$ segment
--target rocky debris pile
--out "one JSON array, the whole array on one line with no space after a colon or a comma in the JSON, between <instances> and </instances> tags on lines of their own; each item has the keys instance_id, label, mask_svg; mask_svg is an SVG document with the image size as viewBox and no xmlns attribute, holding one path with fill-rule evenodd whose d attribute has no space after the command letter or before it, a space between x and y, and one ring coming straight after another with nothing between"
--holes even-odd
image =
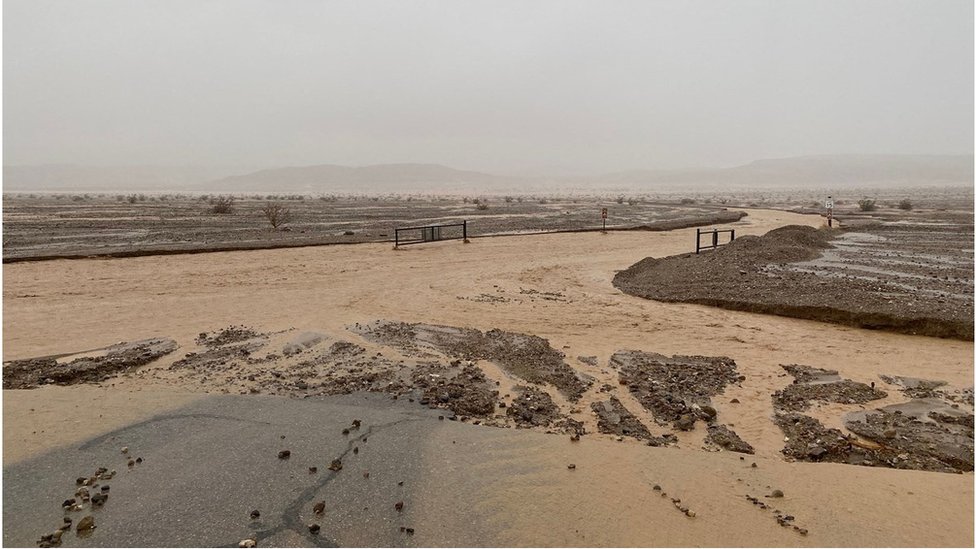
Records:
<instances>
[{"instance_id":1,"label":"rocky debris pile","mask_svg":"<svg viewBox=\"0 0 976 549\"><path fill-rule=\"evenodd\" d=\"M430 344L420 339L422 328L426 325L392 321L376 321L366 324L357 323L348 329L371 341L394 347L408 354L422 358L437 358L436 354L429 352Z\"/></svg>"},{"instance_id":2,"label":"rocky debris pile","mask_svg":"<svg viewBox=\"0 0 976 549\"><path fill-rule=\"evenodd\" d=\"M931 411L928 415L931 421L923 420L897 410L880 409L866 414L862 418L845 420L845 427L857 435L871 440L881 445L875 459L888 466L905 469L918 469L949 472L974 471L974 438L972 414L950 415Z\"/></svg>"},{"instance_id":3,"label":"rocky debris pile","mask_svg":"<svg viewBox=\"0 0 976 549\"><path fill-rule=\"evenodd\" d=\"M13 361L3 364L3 389L32 389L44 384L71 385L81 383L97 383L152 362L176 350L178 346L174 340L167 338L155 338L127 343L122 343L98 350L98 356L80 357L65 363L60 363L54 358L39 358Z\"/></svg>"},{"instance_id":4,"label":"rocky debris pile","mask_svg":"<svg viewBox=\"0 0 976 549\"><path fill-rule=\"evenodd\" d=\"M611 358L611 365L618 369L620 384L625 385L640 403L653 414L657 422L672 422L675 428L682 430L692 430L697 419L711 424L718 414L711 402L711 397L722 393L728 384L740 382L746 379L737 373L734 360L724 357L684 356L677 355L670 357L658 354L639 351L618 351Z\"/></svg>"},{"instance_id":5,"label":"rocky debris pile","mask_svg":"<svg viewBox=\"0 0 976 549\"><path fill-rule=\"evenodd\" d=\"M448 379L437 374L422 376L415 375L415 379L419 378L415 385L424 387L423 397L419 403L451 410L455 415L462 416L487 417L494 413L496 402L498 398L498 391L490 388L489 381L480 368L472 365L466 365L460 372Z\"/></svg>"},{"instance_id":6,"label":"rocky debris pile","mask_svg":"<svg viewBox=\"0 0 976 549\"><path fill-rule=\"evenodd\" d=\"M913 399L936 398L944 398L947 396L945 392L938 389L948 384L944 381L934 380L929 380L899 376L881 375L880 378L886 383L900 387L900 391L907 396Z\"/></svg>"},{"instance_id":7,"label":"rocky debris pile","mask_svg":"<svg viewBox=\"0 0 976 549\"><path fill-rule=\"evenodd\" d=\"M789 411L804 411L810 408L813 401L828 402L844 404L859 404L887 397L887 393L862 383L846 379L838 382L819 384L796 383L772 394L774 407L778 410Z\"/></svg>"},{"instance_id":8,"label":"rocky debris pile","mask_svg":"<svg viewBox=\"0 0 976 549\"><path fill-rule=\"evenodd\" d=\"M506 409L506 415L514 420L517 428L545 427L551 428L553 432L569 433L575 435L580 435L585 433L582 423L567 417L563 415L548 393L535 387L527 386L516 386L515 391L519 394Z\"/></svg>"},{"instance_id":9,"label":"rocky debris pile","mask_svg":"<svg viewBox=\"0 0 976 549\"><path fill-rule=\"evenodd\" d=\"M594 367L598 366L598 356L577 356L577 360L582 363Z\"/></svg>"},{"instance_id":10,"label":"rocky debris pile","mask_svg":"<svg viewBox=\"0 0 976 549\"><path fill-rule=\"evenodd\" d=\"M641 440L649 441L655 438L644 424L639 421L616 397L611 396L608 400L591 403L591 408L596 415L598 421L597 425L600 432L611 435L632 437Z\"/></svg>"},{"instance_id":11,"label":"rocky debris pile","mask_svg":"<svg viewBox=\"0 0 976 549\"><path fill-rule=\"evenodd\" d=\"M707 431L705 442L722 448L728 451L747 454L754 454L754 448L749 444L740 438L735 432L725 425L709 425Z\"/></svg>"},{"instance_id":12,"label":"rocky debris pile","mask_svg":"<svg viewBox=\"0 0 976 549\"><path fill-rule=\"evenodd\" d=\"M565 362L565 355L550 346L548 340L533 335L510 332L495 329L484 332L475 329L423 324L411 324L396 322L380 322L361 328L364 337L395 346L404 351L426 356L422 349L435 350L449 357L474 361L479 360L488 360L497 364L509 373L531 384L547 383L553 385L571 400L577 400L592 384L592 380L583 377Z\"/></svg>"},{"instance_id":13,"label":"rocky debris pile","mask_svg":"<svg viewBox=\"0 0 976 549\"><path fill-rule=\"evenodd\" d=\"M795 378L793 384L772 394L773 403L776 410L796 412L808 410L814 401L848 404L863 403L887 397L887 393L866 384L846 379L840 379L836 371L797 365L782 365L783 368Z\"/></svg>"},{"instance_id":14,"label":"rocky debris pile","mask_svg":"<svg viewBox=\"0 0 976 549\"><path fill-rule=\"evenodd\" d=\"M319 364L329 362L337 363L342 361L351 360L362 355L366 352L365 348L359 345L344 340L340 340L333 343L325 354L321 355L311 362L303 362L298 365L301 367L310 364Z\"/></svg>"},{"instance_id":15,"label":"rocky debris pile","mask_svg":"<svg viewBox=\"0 0 976 549\"><path fill-rule=\"evenodd\" d=\"M781 366L786 372L794 378L794 383L815 383L841 381L838 371L819 368L804 365L794 364L786 364Z\"/></svg>"},{"instance_id":16,"label":"rocky debris pile","mask_svg":"<svg viewBox=\"0 0 976 549\"><path fill-rule=\"evenodd\" d=\"M204 332L199 334L195 341L198 345L210 348L220 347L253 339L263 335L252 329L252 328L241 326L231 326L211 332Z\"/></svg>"},{"instance_id":17,"label":"rocky debris pile","mask_svg":"<svg viewBox=\"0 0 976 549\"><path fill-rule=\"evenodd\" d=\"M787 446L781 451L785 455L798 461L814 461L844 463L850 463L852 454L862 451L871 452L866 448L855 448L849 438L838 429L825 427L821 422L808 416L796 413L777 413L774 417L774 421L780 428L786 436Z\"/></svg>"},{"instance_id":18,"label":"rocky debris pile","mask_svg":"<svg viewBox=\"0 0 976 549\"><path fill-rule=\"evenodd\" d=\"M235 344L228 344L224 346L208 346L207 350L200 352L189 352L184 357L170 365L169 370L187 370L219 372L224 370L230 361L239 360L256 362L250 355L264 347L265 342L260 340L248 341L243 343Z\"/></svg>"},{"instance_id":19,"label":"rocky debris pile","mask_svg":"<svg viewBox=\"0 0 976 549\"><path fill-rule=\"evenodd\" d=\"M882 409L845 422L847 428L865 439L845 435L837 429L826 427L816 419L796 413L777 414L774 419L786 436L787 444L782 454L797 460L830 462L943 472L973 471L973 429L952 423L948 424L922 420L896 410L892 412Z\"/></svg>"},{"instance_id":20,"label":"rocky debris pile","mask_svg":"<svg viewBox=\"0 0 976 549\"><path fill-rule=\"evenodd\" d=\"M951 393L946 394L945 397L952 402L969 405L970 407L974 406L974 388L972 387L956 390Z\"/></svg>"}]
</instances>

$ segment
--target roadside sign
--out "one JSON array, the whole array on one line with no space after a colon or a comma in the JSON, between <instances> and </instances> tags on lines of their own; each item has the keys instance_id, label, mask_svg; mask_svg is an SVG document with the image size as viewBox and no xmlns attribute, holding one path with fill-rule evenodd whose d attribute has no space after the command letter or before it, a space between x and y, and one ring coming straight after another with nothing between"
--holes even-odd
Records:
<instances>
[{"instance_id":1,"label":"roadside sign","mask_svg":"<svg viewBox=\"0 0 976 549\"><path fill-rule=\"evenodd\" d=\"M602 213L601 215L603 220L607 219L608 210L605 206L603 209L602 207Z\"/></svg>"}]
</instances>

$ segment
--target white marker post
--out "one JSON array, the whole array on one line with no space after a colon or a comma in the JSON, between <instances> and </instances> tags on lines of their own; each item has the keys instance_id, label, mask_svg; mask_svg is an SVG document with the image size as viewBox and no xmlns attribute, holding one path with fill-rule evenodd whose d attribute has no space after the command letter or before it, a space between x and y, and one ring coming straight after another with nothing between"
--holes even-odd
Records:
<instances>
[{"instance_id":1,"label":"white marker post","mask_svg":"<svg viewBox=\"0 0 976 549\"><path fill-rule=\"evenodd\" d=\"M602 208L601 217L602 215L603 229L602 231L605 235L606 231L606 221L608 213L607 207L603 207L605 208Z\"/></svg>"},{"instance_id":2,"label":"white marker post","mask_svg":"<svg viewBox=\"0 0 976 549\"><path fill-rule=\"evenodd\" d=\"M826 207L827 215L828 227L832 227L833 202L832 197L828 196L826 200L825 207Z\"/></svg>"}]
</instances>

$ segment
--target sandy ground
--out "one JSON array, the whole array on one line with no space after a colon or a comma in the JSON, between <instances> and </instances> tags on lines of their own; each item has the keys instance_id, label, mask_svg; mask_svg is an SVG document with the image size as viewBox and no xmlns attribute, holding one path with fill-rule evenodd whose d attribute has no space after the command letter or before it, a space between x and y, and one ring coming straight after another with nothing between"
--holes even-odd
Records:
<instances>
[{"instance_id":1,"label":"sandy ground","mask_svg":"<svg viewBox=\"0 0 976 549\"><path fill-rule=\"evenodd\" d=\"M604 383L616 384L616 374L605 367L611 354L619 349L732 357L748 381L714 400L721 418L756 448L759 469L745 471L736 454L699 451L702 428L683 437L681 448L652 448L599 436L578 445L570 457L567 437L498 430L496 445L453 458L497 479L472 496L514 545L973 545L973 477L826 464L785 463L780 455L783 433L772 423L770 394L790 383L778 364L797 363L839 370L843 377L868 383L885 374L946 380L953 388L973 385L973 343L868 331L814 322L686 305L653 302L622 294L609 283L616 272L645 257L685 253L695 245L693 229L663 233L566 234L479 239L468 245L450 242L395 251L385 244L101 260L73 260L7 265L4 270L3 360L93 349L121 341L168 335L187 348L199 333L242 323L268 332L298 328L348 336L348 324L384 319L524 332L544 337L569 357L597 355L596 368L571 359L570 364ZM104 388L80 387L4 392L4 465L81 440L191 398L186 387L173 388L136 378L124 378ZM800 524L809 524L811 535L804 538L779 527L772 516L749 505L717 505L715 495L760 495L767 485L784 489ZM753 209L736 227L738 234L759 234L786 224L822 225L822 217ZM703 510L695 520L685 518L649 490L654 481ZM468 300L482 294L513 296L523 289L561 293L566 299L483 302ZM432 447L430 482L471 474L465 467L443 468L445 443ZM431 516L450 527L450 506L466 504L440 499L429 502ZM515 478L505 476L506 459L539 464ZM810 412L831 425L828 412L859 410L861 405L833 405ZM624 391L616 391L622 402L643 420L649 418ZM575 477L564 474L567 457L580 464ZM891 390L888 399L870 407L906 400ZM90 404L94 401L112 406L112 412Z\"/></svg>"}]
</instances>

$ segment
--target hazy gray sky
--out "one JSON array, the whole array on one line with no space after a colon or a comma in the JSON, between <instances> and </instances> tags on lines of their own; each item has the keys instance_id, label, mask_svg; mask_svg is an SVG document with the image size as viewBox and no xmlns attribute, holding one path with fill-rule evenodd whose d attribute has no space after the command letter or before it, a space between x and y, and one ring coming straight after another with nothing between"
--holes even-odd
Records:
<instances>
[{"instance_id":1,"label":"hazy gray sky","mask_svg":"<svg viewBox=\"0 0 976 549\"><path fill-rule=\"evenodd\" d=\"M63 163L98 164L179 164L273 166L330 163L436 162L462 168L515 173L583 173L632 169L731 165L761 158L830 153L972 153L974 144L973 1L823 1L502 2L167 0L152 1L6 0L3 4L3 164Z\"/></svg>"}]
</instances>

